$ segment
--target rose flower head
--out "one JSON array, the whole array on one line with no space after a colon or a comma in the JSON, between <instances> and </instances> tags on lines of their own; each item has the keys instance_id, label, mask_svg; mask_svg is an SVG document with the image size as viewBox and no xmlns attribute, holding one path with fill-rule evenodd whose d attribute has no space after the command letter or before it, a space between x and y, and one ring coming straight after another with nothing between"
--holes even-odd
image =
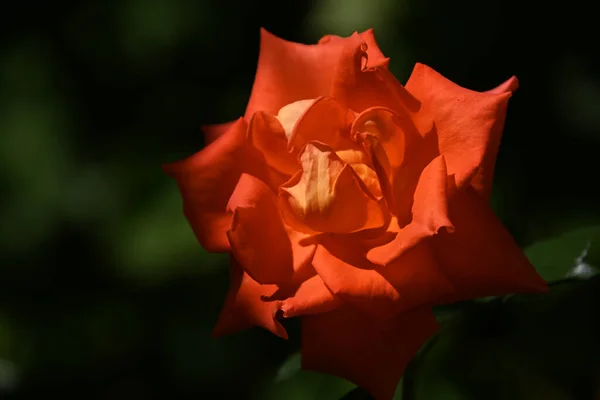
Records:
<instances>
[{"instance_id":1,"label":"rose flower head","mask_svg":"<svg viewBox=\"0 0 600 400\"><path fill-rule=\"evenodd\" d=\"M302 367L343 377L369 390L376 399L391 399L406 365L437 328L432 306L479 297L548 290L546 285L488 205L494 167L509 98L518 85L516 77L485 93L464 89L423 64L416 65L406 85L401 85L388 70L388 62L377 45L372 29L349 37L327 36L314 45L295 44L261 30L260 56L253 88L244 116L233 122L204 127L208 146L187 159L165 166L165 171L177 180L183 200L184 212L201 245L208 251L231 253L230 288L213 334L217 336L258 325L281 337L288 338L280 318L302 318Z\"/></svg>"}]
</instances>

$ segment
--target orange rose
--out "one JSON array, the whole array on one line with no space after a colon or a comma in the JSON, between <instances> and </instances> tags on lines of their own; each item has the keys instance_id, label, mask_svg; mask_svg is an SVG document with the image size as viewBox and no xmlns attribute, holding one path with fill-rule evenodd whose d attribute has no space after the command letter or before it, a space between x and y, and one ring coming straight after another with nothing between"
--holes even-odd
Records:
<instances>
[{"instance_id":1,"label":"orange rose","mask_svg":"<svg viewBox=\"0 0 600 400\"><path fill-rule=\"evenodd\" d=\"M301 316L303 329L302 367L339 375L367 389L378 399L390 399L407 363L437 327L431 307L438 304L485 296L548 290L545 284L487 204L508 99L518 85L515 76L495 89L480 93L456 85L425 65L417 64L405 87L398 83L387 68L388 61L377 46L372 30L348 37L326 36L313 46L284 41L262 29L260 56L254 85L244 117L230 123L205 127L209 146L189 158L164 167L178 181L186 215L199 241L210 252L231 252L231 287L214 333L219 335L258 325L284 338L288 335L278 319Z\"/></svg>"}]
</instances>

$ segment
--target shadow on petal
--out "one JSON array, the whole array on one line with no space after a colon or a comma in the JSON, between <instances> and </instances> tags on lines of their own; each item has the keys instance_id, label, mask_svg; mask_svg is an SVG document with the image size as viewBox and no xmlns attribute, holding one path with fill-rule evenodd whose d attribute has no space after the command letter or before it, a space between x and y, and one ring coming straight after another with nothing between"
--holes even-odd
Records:
<instances>
[{"instance_id":1,"label":"shadow on petal","mask_svg":"<svg viewBox=\"0 0 600 400\"><path fill-rule=\"evenodd\" d=\"M332 292L350 304L364 311L372 318L386 319L414 307L433 303L443 296L454 293L454 288L446 277L436 258L435 254L427 242L423 242L406 251L389 265L382 267L368 261L366 257L368 247L364 244L348 242L340 238L331 237L322 241L317 248L313 261L314 268Z\"/></svg>"},{"instance_id":2,"label":"shadow on petal","mask_svg":"<svg viewBox=\"0 0 600 400\"><path fill-rule=\"evenodd\" d=\"M427 339L437 331L438 325L430 309L415 309L402 314L388 321L374 322L347 308L343 307L335 311L302 317L302 368L336 375L346 379L366 389L378 400L392 400L397 385L407 365Z\"/></svg>"},{"instance_id":3,"label":"shadow on petal","mask_svg":"<svg viewBox=\"0 0 600 400\"><path fill-rule=\"evenodd\" d=\"M315 247L314 245L302 246L298 243L303 237L285 225L279 213L276 205L277 197L265 183L249 175L243 174L238 183L229 203L229 208L234 214L232 226L227 233L233 253L244 269L253 279L262 284L293 285L296 275L302 275L304 270L310 266Z\"/></svg>"},{"instance_id":4,"label":"shadow on petal","mask_svg":"<svg viewBox=\"0 0 600 400\"><path fill-rule=\"evenodd\" d=\"M261 297L271 292L276 289L271 285L261 285L252 279L241 267L236 260L232 257L230 271L230 287L224 304L213 332L213 337L218 337L255 326L259 326L285 339L289 338L284 328L275 317L278 310L276 302L266 302Z\"/></svg>"},{"instance_id":5,"label":"shadow on petal","mask_svg":"<svg viewBox=\"0 0 600 400\"><path fill-rule=\"evenodd\" d=\"M449 206L449 215L456 229L452 232L442 232L432 239L436 253L445 273L456 288L457 294L441 299L439 304L465 300L473 298L501 295L524 292L544 292L548 290L546 282L538 275L526 256L484 200L471 187L458 192Z\"/></svg>"},{"instance_id":6,"label":"shadow on petal","mask_svg":"<svg viewBox=\"0 0 600 400\"><path fill-rule=\"evenodd\" d=\"M491 180L505 117L508 100L517 85L516 79L511 79L499 87L490 91L481 93L463 88L447 79L432 69L422 64L417 63L406 85L406 89L421 101L422 107L415 115L415 120L434 120L439 138L439 151L446 157L449 173L454 175L459 188L472 182L477 192L487 198L491 189ZM473 177L475 169L477 174Z\"/></svg>"},{"instance_id":7,"label":"shadow on petal","mask_svg":"<svg viewBox=\"0 0 600 400\"><path fill-rule=\"evenodd\" d=\"M288 143L283 126L280 123L276 118L264 112L256 112L251 119L248 128L248 138L255 148L256 148L263 154L267 164L279 172L289 177L299 170L300 166L297 161L297 154L288 151Z\"/></svg>"},{"instance_id":8,"label":"shadow on petal","mask_svg":"<svg viewBox=\"0 0 600 400\"><path fill-rule=\"evenodd\" d=\"M394 240L381 246L375 247L369 251L367 258L378 265L387 265L424 239L437 234L442 228L453 229L453 226L448 216L448 196L447 192L448 180L445 161L443 156L438 156L423 170L414 192L410 223L399 229Z\"/></svg>"},{"instance_id":9,"label":"shadow on petal","mask_svg":"<svg viewBox=\"0 0 600 400\"><path fill-rule=\"evenodd\" d=\"M183 160L163 166L166 173L176 179L182 196L184 213L201 245L208 251L213 252L229 251L230 247L226 234L231 225L232 214L226 210L226 206L233 191L242 173L247 173L269 182L267 169L261 156L246 140L247 123L241 118L216 140L199 152Z\"/></svg>"}]
</instances>

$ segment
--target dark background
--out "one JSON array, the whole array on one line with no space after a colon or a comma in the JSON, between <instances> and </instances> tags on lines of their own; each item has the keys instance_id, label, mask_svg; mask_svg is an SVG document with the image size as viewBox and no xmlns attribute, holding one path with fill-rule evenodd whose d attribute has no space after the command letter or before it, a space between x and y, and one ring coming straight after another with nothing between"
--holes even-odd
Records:
<instances>
[{"instance_id":1,"label":"dark background","mask_svg":"<svg viewBox=\"0 0 600 400\"><path fill-rule=\"evenodd\" d=\"M227 288L227 265L224 256L206 254L196 241L182 214L180 197L174 181L163 175L160 165L191 154L203 147L201 124L230 121L242 115L250 92L258 55L259 26L289 40L313 44L324 34L347 35L373 27L383 52L391 58L390 69L405 83L416 61L429 65L458 84L476 90L488 90L515 74L522 85L510 102L507 122L497 166L492 206L523 247L576 228L598 224L598 155L600 148L600 86L597 53L597 14L582 0L537 4L513 0L464 1L404 0L283 1L97 0L46 3L14 2L0 13L0 25L5 29L0 48L0 376L0 398L26 399L52 395L90 399L244 398L265 399L325 399L338 397L353 386L343 381L309 373L281 382L273 382L279 365L298 345L297 339L286 342L258 329L215 340L209 337Z\"/></svg>"}]
</instances>

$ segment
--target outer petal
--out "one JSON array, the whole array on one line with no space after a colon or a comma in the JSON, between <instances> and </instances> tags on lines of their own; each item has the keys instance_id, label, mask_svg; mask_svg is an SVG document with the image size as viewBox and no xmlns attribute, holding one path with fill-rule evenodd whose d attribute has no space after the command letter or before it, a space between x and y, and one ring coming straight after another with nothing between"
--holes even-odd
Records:
<instances>
[{"instance_id":1,"label":"outer petal","mask_svg":"<svg viewBox=\"0 0 600 400\"><path fill-rule=\"evenodd\" d=\"M237 121L230 121L230 122L219 124L205 125L201 126L201 130L203 131L205 140L205 146L213 142L221 136L231 128Z\"/></svg>"},{"instance_id":2,"label":"outer petal","mask_svg":"<svg viewBox=\"0 0 600 400\"><path fill-rule=\"evenodd\" d=\"M345 307L332 312L302 317L302 368L336 375L349 380L366 389L378 400L391 400L401 377L407 365L422 345L438 328L435 318L431 311L426 309L416 309L399 315L392 320L376 322L362 316Z\"/></svg>"},{"instance_id":3,"label":"outer petal","mask_svg":"<svg viewBox=\"0 0 600 400\"><path fill-rule=\"evenodd\" d=\"M483 195L484 198L488 199L491 193L492 183L498 149L500 144L500 140L504 126L507 103L504 103L504 109L499 109L499 116L495 122L491 132L491 138L488 149L484 155L482 163L475 173L475 175L471 181L471 186ZM517 78L513 76L497 87L484 93L500 94L507 93L514 93L518 88L519 84Z\"/></svg>"},{"instance_id":4,"label":"outer petal","mask_svg":"<svg viewBox=\"0 0 600 400\"><path fill-rule=\"evenodd\" d=\"M346 107L358 112L376 106L388 108L399 113L403 109L415 111L419 108L420 104L394 77L386 67L380 66L369 67L366 59L368 50L368 46L358 34L353 34L346 42L338 64L330 90L330 96L335 98Z\"/></svg>"},{"instance_id":5,"label":"outer petal","mask_svg":"<svg viewBox=\"0 0 600 400\"><path fill-rule=\"evenodd\" d=\"M417 118L434 120L438 133L440 153L446 156L449 174L455 174L458 187L471 182L476 191L487 198L490 192L493 169L503 127L507 103L515 84L510 83L488 92L480 93L460 87L423 64L416 64L406 87L423 104ZM473 178L475 171L477 175Z\"/></svg>"},{"instance_id":6,"label":"outer petal","mask_svg":"<svg viewBox=\"0 0 600 400\"><path fill-rule=\"evenodd\" d=\"M167 165L163 167L166 172L177 180L183 199L184 213L201 245L208 251L215 252L228 251L230 247L226 234L231 225L232 215L226 211L226 205L242 172L265 178L265 168L264 163L256 151L246 142L246 122L240 118L220 137L201 151L186 159Z\"/></svg>"},{"instance_id":7,"label":"outer petal","mask_svg":"<svg viewBox=\"0 0 600 400\"><path fill-rule=\"evenodd\" d=\"M368 259L377 265L386 265L395 260L405 252L425 238L435 235L443 228L454 229L448 217L447 203L448 199L447 188L447 174L444 156L439 156L432 161L423 171L414 192L414 200L412 206L412 221L407 225L399 230L394 240L381 246L371 249L367 255Z\"/></svg>"},{"instance_id":8,"label":"outer petal","mask_svg":"<svg viewBox=\"0 0 600 400\"><path fill-rule=\"evenodd\" d=\"M508 92L513 92L513 93L518 89L519 85L519 84L518 80L516 76L513 76L495 88L492 89L485 92L485 93L500 94Z\"/></svg>"},{"instance_id":9,"label":"outer petal","mask_svg":"<svg viewBox=\"0 0 600 400\"><path fill-rule=\"evenodd\" d=\"M359 34L360 38L367 44L367 54L368 58L367 63L367 67L371 67L380 66L387 67L390 58L385 57L378 45L375 37L374 30L371 28ZM321 44L336 41L342 45L349 39L334 35L327 35L320 39L318 43Z\"/></svg>"},{"instance_id":10,"label":"outer petal","mask_svg":"<svg viewBox=\"0 0 600 400\"><path fill-rule=\"evenodd\" d=\"M276 206L276 196L266 184L251 175L242 174L228 205L228 209L234 212L233 222L231 228L227 233L232 248L232 252L243 268L254 280L262 284L292 285L296 274L302 274L304 269L309 268L315 249L315 245L301 246L299 243L303 236L293 231L283 223Z\"/></svg>"},{"instance_id":11,"label":"outer petal","mask_svg":"<svg viewBox=\"0 0 600 400\"><path fill-rule=\"evenodd\" d=\"M264 111L274 115L285 105L303 99L310 99L328 95L329 91L341 53L348 39L334 40L322 40L320 44L308 45L286 41L275 36L261 28L260 51L256 75L252 91L245 115L248 119L255 111ZM366 34L367 39L371 40L372 35Z\"/></svg>"},{"instance_id":12,"label":"outer petal","mask_svg":"<svg viewBox=\"0 0 600 400\"><path fill-rule=\"evenodd\" d=\"M280 202L284 216L290 225L298 229L310 233L323 232L348 233L364 229L380 227L385 223L385 215L380 203L371 195L351 166L343 162L331 148L319 143L311 142L306 145L301 155L301 163L304 169L280 188Z\"/></svg>"},{"instance_id":13,"label":"outer petal","mask_svg":"<svg viewBox=\"0 0 600 400\"><path fill-rule=\"evenodd\" d=\"M433 239L437 255L446 275L455 286L458 294L444 298L440 303L458 301L477 297L494 296L522 292L547 292L546 283L536 272L525 255L488 206L471 188L458 193L450 205L450 216L456 229L453 233L442 232Z\"/></svg>"},{"instance_id":14,"label":"outer petal","mask_svg":"<svg viewBox=\"0 0 600 400\"><path fill-rule=\"evenodd\" d=\"M283 316L287 318L303 315L320 313L332 311L343 305L342 299L332 293L325 284L319 275L315 275L301 283L294 293L278 304L279 309L283 311Z\"/></svg>"},{"instance_id":15,"label":"outer petal","mask_svg":"<svg viewBox=\"0 0 600 400\"><path fill-rule=\"evenodd\" d=\"M232 257L230 275L230 287L222 310L219 316L218 321L213 331L213 336L217 337L255 326L260 326L283 338L287 339L287 334L284 328L275 318L277 307L276 303L263 300L264 295L272 292L275 288L271 285L261 285L255 281L246 273L242 269L234 258Z\"/></svg>"},{"instance_id":16,"label":"outer petal","mask_svg":"<svg viewBox=\"0 0 600 400\"><path fill-rule=\"evenodd\" d=\"M414 307L436 302L440 297L454 293L454 289L435 258L435 254L427 243L422 243L405 252L393 262L383 267L371 263L364 257L368 247L339 238L321 239L322 245L318 246L313 261L314 268L333 293L355 306L366 311L370 315L385 319Z\"/></svg>"}]
</instances>

